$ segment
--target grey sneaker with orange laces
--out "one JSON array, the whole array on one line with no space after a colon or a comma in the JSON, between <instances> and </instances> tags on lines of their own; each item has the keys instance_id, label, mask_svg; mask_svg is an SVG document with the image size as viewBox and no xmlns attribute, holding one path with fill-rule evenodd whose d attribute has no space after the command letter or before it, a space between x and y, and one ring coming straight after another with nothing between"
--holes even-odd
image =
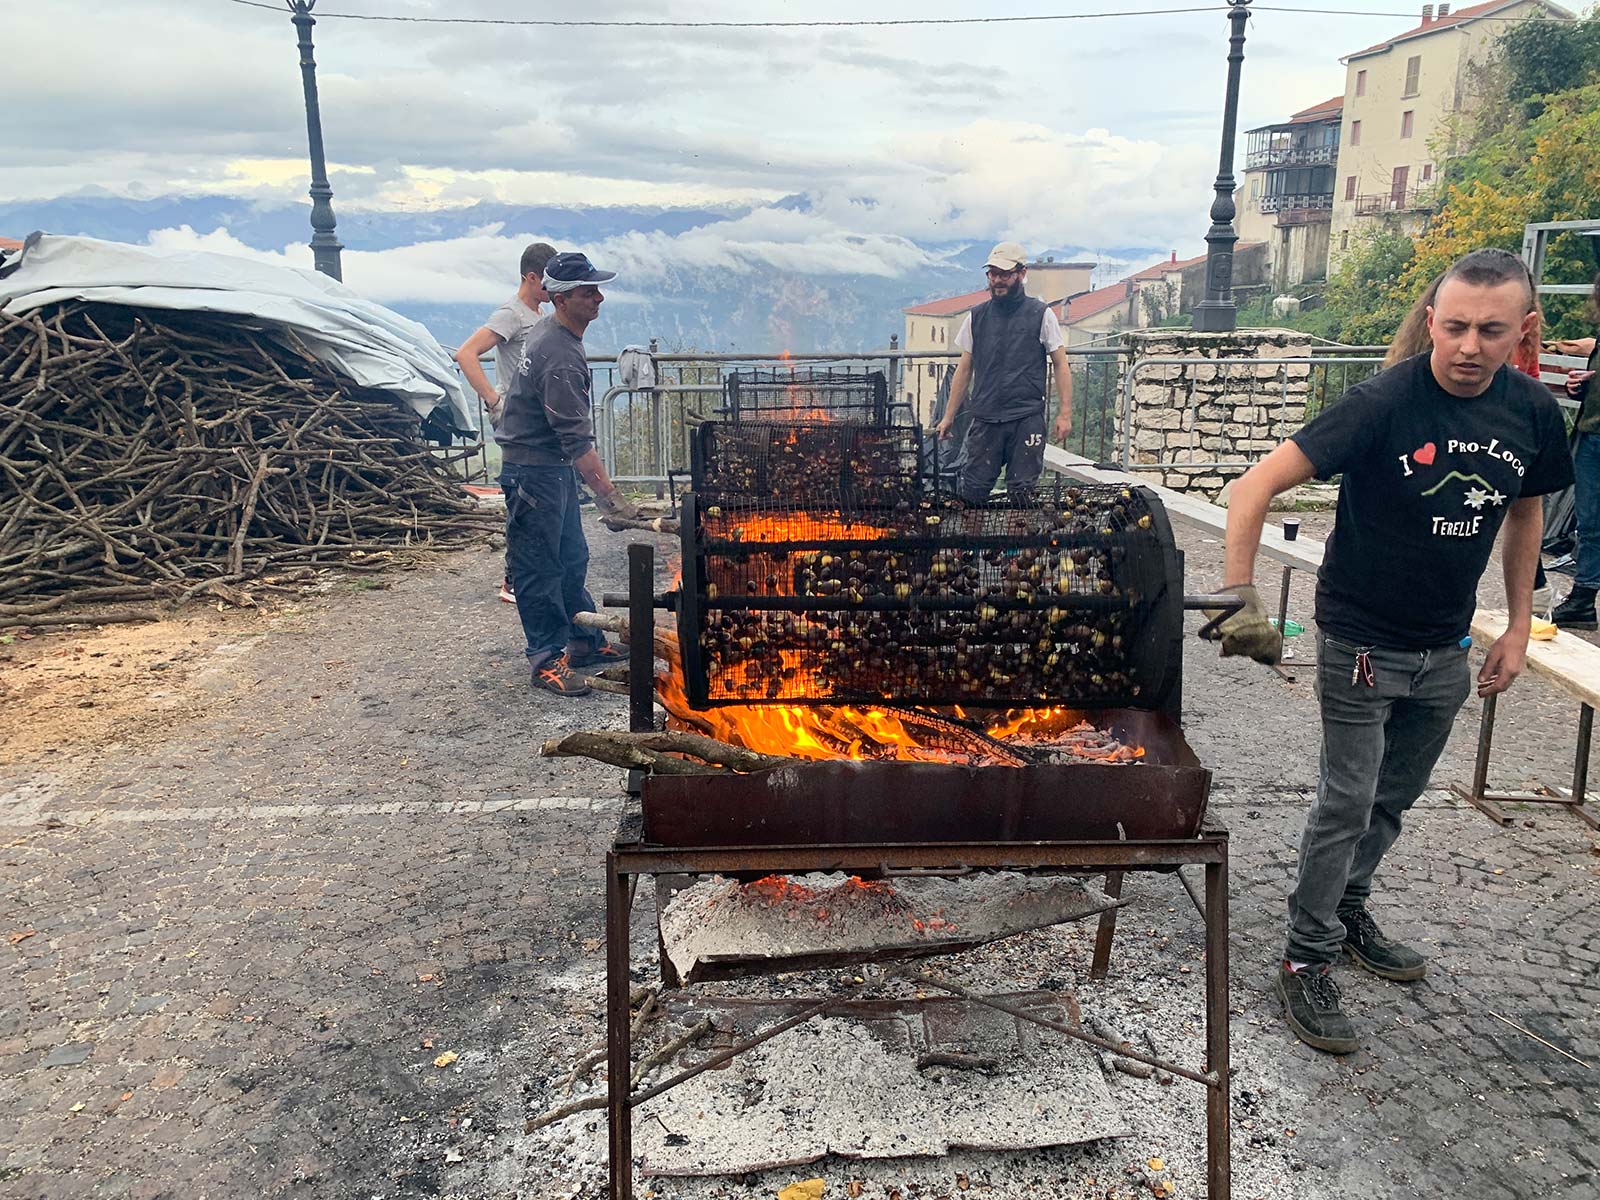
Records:
<instances>
[{"instance_id":1,"label":"grey sneaker with orange laces","mask_svg":"<svg viewBox=\"0 0 1600 1200\"><path fill-rule=\"evenodd\" d=\"M580 697L592 693L591 685L582 677L573 672L564 653L555 655L547 659L533 670L532 687L565 697Z\"/></svg>"}]
</instances>

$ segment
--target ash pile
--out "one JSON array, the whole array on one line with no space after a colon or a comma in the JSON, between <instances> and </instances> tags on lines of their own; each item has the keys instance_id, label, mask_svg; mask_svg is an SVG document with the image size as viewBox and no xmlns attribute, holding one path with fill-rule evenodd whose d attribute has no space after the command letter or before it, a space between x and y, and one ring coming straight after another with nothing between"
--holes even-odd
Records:
<instances>
[{"instance_id":1,"label":"ash pile","mask_svg":"<svg viewBox=\"0 0 1600 1200\"><path fill-rule=\"evenodd\" d=\"M450 549L478 541L496 524L461 491L458 464L476 445L439 449L469 422L447 359L422 328L307 273L208 254L172 256L85 239L34 236L0 270L0 607L7 617L31 617L85 601L248 597L241 588L308 578L317 568L380 569L405 548Z\"/></svg>"}]
</instances>

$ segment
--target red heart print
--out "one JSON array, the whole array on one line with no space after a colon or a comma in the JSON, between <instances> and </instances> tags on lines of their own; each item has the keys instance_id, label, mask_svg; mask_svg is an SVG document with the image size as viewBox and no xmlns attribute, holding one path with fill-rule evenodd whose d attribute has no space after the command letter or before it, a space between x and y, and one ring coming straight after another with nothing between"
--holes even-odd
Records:
<instances>
[{"instance_id":1,"label":"red heart print","mask_svg":"<svg viewBox=\"0 0 1600 1200\"><path fill-rule=\"evenodd\" d=\"M1430 465L1434 462L1436 455L1436 445L1430 441L1415 451L1412 456L1415 461L1422 465Z\"/></svg>"}]
</instances>

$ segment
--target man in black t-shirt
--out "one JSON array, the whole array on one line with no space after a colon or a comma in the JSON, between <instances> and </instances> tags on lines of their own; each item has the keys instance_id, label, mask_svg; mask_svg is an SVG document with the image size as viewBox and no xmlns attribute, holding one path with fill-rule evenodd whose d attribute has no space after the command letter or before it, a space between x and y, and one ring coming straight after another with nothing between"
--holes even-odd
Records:
<instances>
[{"instance_id":1,"label":"man in black t-shirt","mask_svg":"<svg viewBox=\"0 0 1600 1200\"><path fill-rule=\"evenodd\" d=\"M1540 496L1569 486L1572 469L1559 407L1539 383L1505 364L1535 317L1532 284L1520 260L1503 250L1479 250L1460 258L1443 277L1428 318L1434 348L1360 383L1235 483L1226 537L1226 583L1246 604L1219 626L1223 650L1275 662L1278 640L1250 583L1267 505L1273 496L1310 479L1342 476L1335 524L1318 577L1316 606L1319 642L1317 692L1324 730L1318 791L1301 838L1297 882L1289 901L1288 939L1275 984L1293 1032L1315 1048L1346 1054L1359 1045L1328 968L1343 948L1362 967L1391 980L1420 980L1427 968L1421 954L1384 936L1366 909L1375 870L1428 779L1472 685L1467 658L1477 587L1501 527L1509 630L1490 647L1476 681L1480 697L1505 691L1523 668L1530 628L1532 583L1542 530Z\"/></svg>"}]
</instances>

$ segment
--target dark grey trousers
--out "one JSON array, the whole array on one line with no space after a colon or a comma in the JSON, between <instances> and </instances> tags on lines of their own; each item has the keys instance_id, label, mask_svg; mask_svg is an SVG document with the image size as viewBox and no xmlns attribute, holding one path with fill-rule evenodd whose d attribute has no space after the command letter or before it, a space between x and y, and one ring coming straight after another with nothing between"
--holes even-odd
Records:
<instances>
[{"instance_id":1,"label":"dark grey trousers","mask_svg":"<svg viewBox=\"0 0 1600 1200\"><path fill-rule=\"evenodd\" d=\"M1006 473L1008 495L1014 500L1025 501L1038 482L1044 466L1045 422L1042 406L1038 415L1006 421L971 420L964 440L958 486L961 499L976 505L987 500L1002 470Z\"/></svg>"},{"instance_id":2,"label":"dark grey trousers","mask_svg":"<svg viewBox=\"0 0 1600 1200\"><path fill-rule=\"evenodd\" d=\"M1453 646L1422 651L1401 651L1355 646L1319 634L1317 689L1323 732L1318 789L1300 842L1297 884L1290 897L1286 958L1295 962L1322 963L1335 961L1346 933L1339 914L1363 908L1372 892L1372 877L1381 859L1400 833L1402 818L1425 788L1460 709L1472 690L1467 648Z\"/></svg>"}]
</instances>

